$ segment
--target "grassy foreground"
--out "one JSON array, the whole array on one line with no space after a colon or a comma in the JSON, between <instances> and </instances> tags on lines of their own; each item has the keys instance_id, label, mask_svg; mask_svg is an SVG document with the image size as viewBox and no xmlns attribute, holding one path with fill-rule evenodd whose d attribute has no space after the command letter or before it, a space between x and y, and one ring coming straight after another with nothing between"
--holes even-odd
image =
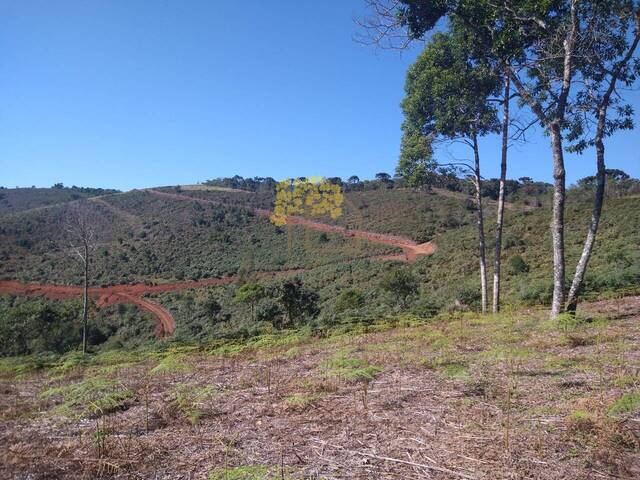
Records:
<instances>
[{"instance_id":1,"label":"grassy foreground","mask_svg":"<svg viewBox=\"0 0 640 480\"><path fill-rule=\"evenodd\" d=\"M544 311L529 310L484 317L471 313L444 314L426 323L415 317L396 318L367 327L366 331L337 332L320 340L301 331L258 337L247 343L218 343L195 347L165 347L150 351L110 351L84 358L76 354L3 359L0 364L0 444L0 476L39 478L198 478L223 479L340 478L639 478L640 464L640 296L588 304L575 319L548 320Z\"/></svg>"}]
</instances>

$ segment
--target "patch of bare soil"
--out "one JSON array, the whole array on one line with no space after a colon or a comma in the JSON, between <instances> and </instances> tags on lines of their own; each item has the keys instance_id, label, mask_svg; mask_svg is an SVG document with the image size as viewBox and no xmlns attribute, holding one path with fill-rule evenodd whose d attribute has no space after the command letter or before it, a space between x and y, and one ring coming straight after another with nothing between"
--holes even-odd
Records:
<instances>
[{"instance_id":1,"label":"patch of bare soil","mask_svg":"<svg viewBox=\"0 0 640 480\"><path fill-rule=\"evenodd\" d=\"M637 410L611 412L624 396L639 391L640 297L623 300L629 307L626 316L586 323L572 331L548 327L544 311L494 317L462 315L419 327L396 327L375 333L261 346L246 350L230 348L197 353L175 353L170 368L151 370L159 361L151 359L104 370L94 366L72 371L57 379L46 372L1 380L0 469L1 478L207 478L211 478L336 479L567 479L640 478L640 417ZM41 399L38 393L49 387L73 384L102 376L133 392L126 404L105 415L73 417L58 408L67 398ZM610 309L611 302L593 304L593 310Z\"/></svg>"},{"instance_id":2,"label":"patch of bare soil","mask_svg":"<svg viewBox=\"0 0 640 480\"><path fill-rule=\"evenodd\" d=\"M237 276L230 276L221 278L211 278L192 281L171 282L153 285L141 284L127 284L103 287L89 287L88 292L90 297L96 299L96 305L101 308L120 303L127 303L132 304L154 315L157 323L156 334L159 339L172 334L175 329L175 323L170 313L162 307L141 297L146 294L166 292L205 287L226 285L237 281ZM26 284L15 281L0 280L0 294L6 294L30 296L42 296L55 300L61 300L80 297L83 293L83 288L79 286L53 285L47 284ZM259 272L255 275L259 278L270 278L295 274L304 271L302 268L297 270L285 270L270 272Z\"/></svg>"}]
</instances>

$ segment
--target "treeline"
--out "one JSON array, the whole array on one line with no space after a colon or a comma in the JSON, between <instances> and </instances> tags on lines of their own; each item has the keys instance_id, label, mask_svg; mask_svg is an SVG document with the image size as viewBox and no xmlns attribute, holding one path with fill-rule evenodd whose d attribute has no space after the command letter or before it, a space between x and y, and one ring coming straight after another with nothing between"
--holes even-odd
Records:
<instances>
[{"instance_id":1,"label":"treeline","mask_svg":"<svg viewBox=\"0 0 640 480\"><path fill-rule=\"evenodd\" d=\"M70 187L65 187L63 183L57 183L52 186L53 189L62 190L67 190L80 193L86 194L90 196L107 195L116 193L120 193L120 190L114 189L108 189L89 187L80 187L73 185Z\"/></svg>"},{"instance_id":2,"label":"treeline","mask_svg":"<svg viewBox=\"0 0 640 480\"><path fill-rule=\"evenodd\" d=\"M338 177L329 177L324 180L330 183L341 185L344 192L371 191L383 189L393 189L412 188L411 182L402 176L393 176L385 172L381 172L376 174L374 179L360 179L356 174L345 179ZM430 176L428 180L418 187L425 189L438 188L470 195L474 195L475 187L471 180L454 169L448 168L440 168ZM530 177L521 177L517 179L505 179L504 184L505 199L512 201L518 200L521 196L526 203L530 203L532 198L542 197L550 193L554 187L549 183L534 180ZM247 178L237 175L233 177L218 178L205 181L205 185L259 192L274 192L277 181L271 177L259 177ZM640 180L631 177L624 171L617 169L607 169L608 189L608 194L618 196L640 193ZM500 189L500 178L490 178L481 180L481 194L483 198L498 200ZM589 176L578 180L571 190L576 191L588 191L596 187L596 176ZM298 177L297 180L306 181L307 177Z\"/></svg>"},{"instance_id":3,"label":"treeline","mask_svg":"<svg viewBox=\"0 0 640 480\"><path fill-rule=\"evenodd\" d=\"M357 191L371 191L383 189L410 188L409 182L402 176L393 176L385 172L381 172L376 174L374 179L360 179L356 174L345 179L338 177L328 177L323 179L328 183L342 186L344 192ZM274 192L277 181L270 177L261 177L245 178L237 175L233 177L218 178L205 181L205 185L258 192ZM462 193L472 193L473 188L468 179L461 175L453 169L443 169L432 175L428 182L420 186L420 188L439 188ZM539 196L548 193L552 186L547 183L534 180L528 177L523 177L517 180L507 180L507 194L512 195L520 192L530 196ZM498 193L499 178L490 178L482 181L483 185L483 195L490 198L497 198ZM308 177L297 177L298 181L306 181Z\"/></svg>"}]
</instances>

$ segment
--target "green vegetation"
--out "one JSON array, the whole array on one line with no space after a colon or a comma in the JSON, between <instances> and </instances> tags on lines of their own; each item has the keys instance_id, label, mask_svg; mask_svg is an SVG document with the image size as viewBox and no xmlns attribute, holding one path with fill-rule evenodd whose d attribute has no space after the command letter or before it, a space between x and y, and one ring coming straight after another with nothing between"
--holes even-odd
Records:
<instances>
[{"instance_id":1,"label":"green vegetation","mask_svg":"<svg viewBox=\"0 0 640 480\"><path fill-rule=\"evenodd\" d=\"M266 480L275 479L277 476L270 474L270 468L265 466L238 466L240 467L220 468L215 470L209 474L209 480Z\"/></svg>"},{"instance_id":2,"label":"green vegetation","mask_svg":"<svg viewBox=\"0 0 640 480\"><path fill-rule=\"evenodd\" d=\"M172 403L182 416L188 419L193 424L195 424L208 413L207 404L216 394L215 389L211 386L199 387L181 384L176 387L175 397Z\"/></svg>"},{"instance_id":3,"label":"green vegetation","mask_svg":"<svg viewBox=\"0 0 640 480\"><path fill-rule=\"evenodd\" d=\"M632 413L640 409L640 391L636 391L632 392L623 394L620 398L610 405L608 412L609 415L617 415L629 413Z\"/></svg>"},{"instance_id":4,"label":"green vegetation","mask_svg":"<svg viewBox=\"0 0 640 480\"><path fill-rule=\"evenodd\" d=\"M68 416L80 417L93 416L101 416L117 410L125 408L134 395L132 391L124 387L117 381L101 377L92 377L78 382L58 387L46 389L39 395L43 399L52 399L61 402L56 409L58 413Z\"/></svg>"},{"instance_id":5,"label":"green vegetation","mask_svg":"<svg viewBox=\"0 0 640 480\"><path fill-rule=\"evenodd\" d=\"M79 300L61 302L41 299L0 296L0 355L12 356L19 355L27 355L45 352L64 353L77 348L81 342L81 323L80 318L81 304ZM88 335L89 345L102 346L106 348L132 347L139 346L153 339L153 323L146 315L142 315L135 307L120 305L106 309L92 310L93 321L89 324Z\"/></svg>"},{"instance_id":6,"label":"green vegetation","mask_svg":"<svg viewBox=\"0 0 640 480\"><path fill-rule=\"evenodd\" d=\"M324 335L339 328L345 331L367 328L401 312L425 321L443 311L479 309L481 293L477 285L476 230L472 212L464 208L464 193L410 190L394 184L394 188L359 190L353 184L345 196L344 215L335 221L351 227L415 236L427 226L438 247L434 255L420 258L411 266L359 258L390 251L359 240L326 234L327 241L320 241L321 233L292 227L290 243L288 229L279 229L241 206L252 204L253 194L202 190L183 190L181 194L219 200L223 205L205 205L162 198L147 192L132 192L102 198L117 210L111 210L96 202L94 206L101 238L107 242L98 249L92 268L96 285L143 281L155 283L238 273L238 284L149 295L151 299L170 311L178 326L171 343L192 343L251 338L285 328L309 328L313 334ZM50 242L58 236L54 222L63 213L62 206L13 215L0 229L0 241L7 261L2 261L0 275L21 280L59 283L80 282L80 271L60 246ZM548 227L548 211L544 208L524 211L515 207L506 210L504 248L503 302L507 305L548 305L551 298L549 236L539 234ZM624 292L632 294L640 281L640 232L634 226L640 223L640 198L608 198L584 290L586 298L614 297ZM79 346L79 302L0 296L0 339L2 355L20 355L50 351L63 353ZM90 344L103 350L141 346L153 342L153 319L131 305L117 305L106 309L90 308ZM567 264L577 262L585 222L592 206L580 196L579 189L570 191L567 215ZM259 277L260 271L307 267L294 278ZM30 249L19 248L12 238L28 241ZM524 179L518 194L531 186L531 181ZM493 209L488 209L487 223L493 222ZM134 216L129 224L119 212ZM547 204L545 193L538 197Z\"/></svg>"}]
</instances>

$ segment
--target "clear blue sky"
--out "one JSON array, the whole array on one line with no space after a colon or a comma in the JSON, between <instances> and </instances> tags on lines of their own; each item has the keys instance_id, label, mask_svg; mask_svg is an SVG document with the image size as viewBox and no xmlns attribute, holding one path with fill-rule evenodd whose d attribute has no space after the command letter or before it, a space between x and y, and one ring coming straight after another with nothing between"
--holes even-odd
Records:
<instances>
[{"instance_id":1,"label":"clear blue sky","mask_svg":"<svg viewBox=\"0 0 640 480\"><path fill-rule=\"evenodd\" d=\"M315 175L370 178L378 171L393 172L398 157L401 116L399 107L406 69L417 53L380 52L352 41L358 29L352 19L362 13L363 0L299 1L252 1L30 0L3 0L0 4L0 186L48 186L58 183L125 189L167 184L192 183L219 176L271 176L277 178ZM548 142L538 134L532 144L512 150L510 177L529 176L548 181L551 177ZM640 177L640 139L637 129L608 141L608 164ZM580 158L567 160L569 182L594 172L593 153L589 152ZM496 176L498 171L497 138L484 140L484 176ZM640 95L634 92L634 104L640 108Z\"/></svg>"}]
</instances>

